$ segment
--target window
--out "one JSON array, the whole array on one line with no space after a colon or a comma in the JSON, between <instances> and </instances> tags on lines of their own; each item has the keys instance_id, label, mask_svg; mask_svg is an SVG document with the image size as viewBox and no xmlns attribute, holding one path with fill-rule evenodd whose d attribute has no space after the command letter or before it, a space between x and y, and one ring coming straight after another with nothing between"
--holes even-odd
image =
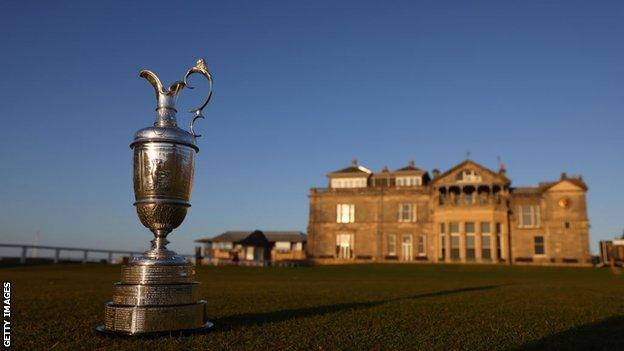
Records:
<instances>
[{"instance_id":1,"label":"window","mask_svg":"<svg viewBox=\"0 0 624 351\"><path fill-rule=\"evenodd\" d=\"M465 224L466 242L466 258L470 260L474 260L475 258L475 223L473 222L466 222Z\"/></svg>"},{"instance_id":2,"label":"window","mask_svg":"<svg viewBox=\"0 0 624 351\"><path fill-rule=\"evenodd\" d=\"M482 222L480 223L481 229L481 233L484 234L489 234L490 232L490 223L488 222Z\"/></svg>"},{"instance_id":3,"label":"window","mask_svg":"<svg viewBox=\"0 0 624 351\"><path fill-rule=\"evenodd\" d=\"M466 258L470 260L474 260L475 258L475 237L474 233L470 234L466 233Z\"/></svg>"},{"instance_id":4,"label":"window","mask_svg":"<svg viewBox=\"0 0 624 351\"><path fill-rule=\"evenodd\" d=\"M482 258L485 259L491 259L491 238L489 233L487 234L483 234L482 237Z\"/></svg>"},{"instance_id":5,"label":"window","mask_svg":"<svg viewBox=\"0 0 624 351\"><path fill-rule=\"evenodd\" d=\"M418 236L417 245L417 255L421 257L427 256L426 255L426 235L423 234Z\"/></svg>"},{"instance_id":6,"label":"window","mask_svg":"<svg viewBox=\"0 0 624 351\"><path fill-rule=\"evenodd\" d=\"M399 203L398 216L398 221L401 222L412 222L416 221L416 208L415 204L407 203L401 203L400 205Z\"/></svg>"},{"instance_id":7,"label":"window","mask_svg":"<svg viewBox=\"0 0 624 351\"><path fill-rule=\"evenodd\" d=\"M566 221L564 225L565 229L570 229L570 222Z\"/></svg>"},{"instance_id":8,"label":"window","mask_svg":"<svg viewBox=\"0 0 624 351\"><path fill-rule=\"evenodd\" d=\"M338 204L337 207L337 223L353 223L354 221L354 204Z\"/></svg>"},{"instance_id":9,"label":"window","mask_svg":"<svg viewBox=\"0 0 624 351\"><path fill-rule=\"evenodd\" d=\"M485 259L491 259L491 241L490 230L491 230L489 222L482 222L481 221L480 226L482 237L481 236L482 246L482 258ZM497 228L499 228L499 223L497 223Z\"/></svg>"},{"instance_id":10,"label":"window","mask_svg":"<svg viewBox=\"0 0 624 351\"><path fill-rule=\"evenodd\" d=\"M214 249L227 250L231 250L233 247L233 243L231 242L215 242L211 244Z\"/></svg>"},{"instance_id":11,"label":"window","mask_svg":"<svg viewBox=\"0 0 624 351\"><path fill-rule=\"evenodd\" d=\"M465 225L465 230L466 234L472 234L474 235L475 230L475 226L474 222L466 222Z\"/></svg>"},{"instance_id":12,"label":"window","mask_svg":"<svg viewBox=\"0 0 624 351\"><path fill-rule=\"evenodd\" d=\"M519 228L535 228L540 227L541 218L540 213L540 207L535 205L524 205L518 207L518 218Z\"/></svg>"},{"instance_id":13,"label":"window","mask_svg":"<svg viewBox=\"0 0 624 351\"><path fill-rule=\"evenodd\" d=\"M535 255L544 255L545 253L544 240L543 236L535 236L534 239L534 251Z\"/></svg>"},{"instance_id":14,"label":"window","mask_svg":"<svg viewBox=\"0 0 624 351\"><path fill-rule=\"evenodd\" d=\"M395 183L396 181L396 186L408 186L406 187L413 186L418 186L422 185L422 178L417 176L411 176L407 177L397 177Z\"/></svg>"},{"instance_id":15,"label":"window","mask_svg":"<svg viewBox=\"0 0 624 351\"><path fill-rule=\"evenodd\" d=\"M456 260L460 258L460 239L459 235L451 235L451 259L452 259Z\"/></svg>"},{"instance_id":16,"label":"window","mask_svg":"<svg viewBox=\"0 0 624 351\"><path fill-rule=\"evenodd\" d=\"M290 251L291 249L291 243L287 241L279 241L275 242L275 250L280 251Z\"/></svg>"},{"instance_id":17,"label":"window","mask_svg":"<svg viewBox=\"0 0 624 351\"><path fill-rule=\"evenodd\" d=\"M451 234L459 234L459 224L457 222L453 222L449 224Z\"/></svg>"},{"instance_id":18,"label":"window","mask_svg":"<svg viewBox=\"0 0 624 351\"><path fill-rule=\"evenodd\" d=\"M345 178L331 179L331 183L330 183L332 188L362 188L366 187L367 183L367 178L363 177L358 177L360 178Z\"/></svg>"},{"instance_id":19,"label":"window","mask_svg":"<svg viewBox=\"0 0 624 351\"><path fill-rule=\"evenodd\" d=\"M301 251L303 250L303 246L302 242L296 242L298 243L293 243L292 250L295 251Z\"/></svg>"},{"instance_id":20,"label":"window","mask_svg":"<svg viewBox=\"0 0 624 351\"><path fill-rule=\"evenodd\" d=\"M388 255L391 256L396 256L396 235L394 234L389 234L388 237Z\"/></svg>"},{"instance_id":21,"label":"window","mask_svg":"<svg viewBox=\"0 0 624 351\"><path fill-rule=\"evenodd\" d=\"M460 255L460 244L459 227L459 223L455 222L451 222L449 226L450 231L451 235L451 248L450 257L454 260L459 259Z\"/></svg>"}]
</instances>

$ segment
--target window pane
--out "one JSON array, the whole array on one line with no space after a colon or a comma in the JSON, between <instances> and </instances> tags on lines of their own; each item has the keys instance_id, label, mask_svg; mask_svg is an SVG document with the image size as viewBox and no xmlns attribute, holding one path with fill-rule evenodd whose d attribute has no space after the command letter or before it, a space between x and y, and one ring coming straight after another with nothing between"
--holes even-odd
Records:
<instances>
[{"instance_id":1,"label":"window pane","mask_svg":"<svg viewBox=\"0 0 624 351\"><path fill-rule=\"evenodd\" d=\"M482 258L485 259L491 259L491 239L490 235L483 235L481 241L482 239Z\"/></svg>"},{"instance_id":2,"label":"window pane","mask_svg":"<svg viewBox=\"0 0 624 351\"><path fill-rule=\"evenodd\" d=\"M417 251L420 256L424 256L425 254L425 242L426 238L425 235L421 235L418 237L417 250Z\"/></svg>"},{"instance_id":3,"label":"window pane","mask_svg":"<svg viewBox=\"0 0 624 351\"><path fill-rule=\"evenodd\" d=\"M465 232L468 233L474 233L475 231L475 229L474 222L466 222L465 225Z\"/></svg>"},{"instance_id":4,"label":"window pane","mask_svg":"<svg viewBox=\"0 0 624 351\"><path fill-rule=\"evenodd\" d=\"M459 224L457 222L454 222L450 223L450 233L459 233Z\"/></svg>"},{"instance_id":5,"label":"window pane","mask_svg":"<svg viewBox=\"0 0 624 351\"><path fill-rule=\"evenodd\" d=\"M458 259L460 255L459 254L460 251L459 246L460 239L459 236L455 235L453 236L451 236L451 258L454 259Z\"/></svg>"},{"instance_id":6,"label":"window pane","mask_svg":"<svg viewBox=\"0 0 624 351\"><path fill-rule=\"evenodd\" d=\"M490 233L490 223L488 222L481 222L480 227L481 225L481 232L484 233Z\"/></svg>"},{"instance_id":7,"label":"window pane","mask_svg":"<svg viewBox=\"0 0 624 351\"><path fill-rule=\"evenodd\" d=\"M534 250L536 255L539 255L544 254L544 238L541 236L535 236L534 239Z\"/></svg>"},{"instance_id":8,"label":"window pane","mask_svg":"<svg viewBox=\"0 0 624 351\"><path fill-rule=\"evenodd\" d=\"M532 210L530 206L522 206L521 209L521 225L524 226L532 226L532 214L531 212Z\"/></svg>"},{"instance_id":9,"label":"window pane","mask_svg":"<svg viewBox=\"0 0 624 351\"><path fill-rule=\"evenodd\" d=\"M466 247L469 248L474 248L475 246L475 236L473 235L467 235L466 238Z\"/></svg>"},{"instance_id":10,"label":"window pane","mask_svg":"<svg viewBox=\"0 0 624 351\"><path fill-rule=\"evenodd\" d=\"M350 223L354 222L354 205L352 204L338 204L337 207L337 222L340 223Z\"/></svg>"},{"instance_id":11,"label":"window pane","mask_svg":"<svg viewBox=\"0 0 624 351\"><path fill-rule=\"evenodd\" d=\"M390 234L388 237L388 255L396 255L396 235L394 234Z\"/></svg>"}]
</instances>

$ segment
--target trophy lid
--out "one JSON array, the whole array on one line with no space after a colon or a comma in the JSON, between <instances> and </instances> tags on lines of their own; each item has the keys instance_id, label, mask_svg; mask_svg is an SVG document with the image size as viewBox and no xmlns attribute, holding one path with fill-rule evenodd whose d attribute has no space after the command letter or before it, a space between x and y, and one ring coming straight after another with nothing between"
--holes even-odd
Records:
<instances>
[{"instance_id":1,"label":"trophy lid","mask_svg":"<svg viewBox=\"0 0 624 351\"><path fill-rule=\"evenodd\" d=\"M152 142L170 142L176 144L180 144L188 146L192 148L197 152L199 151L194 135L177 127L161 127L156 125L140 129L135 133L133 142L130 145L131 148L138 144Z\"/></svg>"}]
</instances>

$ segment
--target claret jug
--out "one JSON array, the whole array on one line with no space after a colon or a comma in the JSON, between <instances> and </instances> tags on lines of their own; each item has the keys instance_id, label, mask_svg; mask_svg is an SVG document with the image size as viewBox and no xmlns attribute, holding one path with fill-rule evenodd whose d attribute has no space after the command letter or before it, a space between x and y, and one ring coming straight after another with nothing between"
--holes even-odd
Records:
<instances>
[{"instance_id":1,"label":"claret jug","mask_svg":"<svg viewBox=\"0 0 624 351\"><path fill-rule=\"evenodd\" d=\"M199 150L195 139L201 135L195 134L194 125L198 119L203 118L202 111L212 98L212 77L203 59L199 59L194 67L189 69L182 80L175 82L167 89L161 82L157 75L148 70L142 70L139 75L149 81L155 90L157 103L154 125L138 130L130 146L133 151L133 178L136 210L141 223L154 234L150 249L141 256L131 258L127 264L122 266L121 281L115 284L113 300L105 305L105 323L95 329L102 334L138 335L179 332L203 332L213 327L207 319L206 312L207 302L198 298L198 283L194 281L195 269L186 259L167 248L167 235L182 223L189 209L194 175L194 157ZM176 97L185 88L189 88L188 79L192 74L200 74L208 79L208 93L201 105L191 110L194 115L187 131L180 128L176 119Z\"/></svg>"}]
</instances>

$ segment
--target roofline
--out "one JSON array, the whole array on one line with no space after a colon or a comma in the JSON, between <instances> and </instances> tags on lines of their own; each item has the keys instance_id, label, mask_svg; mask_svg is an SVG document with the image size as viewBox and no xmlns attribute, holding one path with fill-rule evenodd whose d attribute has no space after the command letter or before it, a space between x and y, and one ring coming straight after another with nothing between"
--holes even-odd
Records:
<instances>
[{"instance_id":1,"label":"roofline","mask_svg":"<svg viewBox=\"0 0 624 351\"><path fill-rule=\"evenodd\" d=\"M496 177L502 178L508 185L511 184L511 180L504 175L493 171L481 164L472 160L467 159L461 162L450 169L441 174L430 182L434 184L441 179L452 173L456 170L470 163L475 165L485 170Z\"/></svg>"}]
</instances>

